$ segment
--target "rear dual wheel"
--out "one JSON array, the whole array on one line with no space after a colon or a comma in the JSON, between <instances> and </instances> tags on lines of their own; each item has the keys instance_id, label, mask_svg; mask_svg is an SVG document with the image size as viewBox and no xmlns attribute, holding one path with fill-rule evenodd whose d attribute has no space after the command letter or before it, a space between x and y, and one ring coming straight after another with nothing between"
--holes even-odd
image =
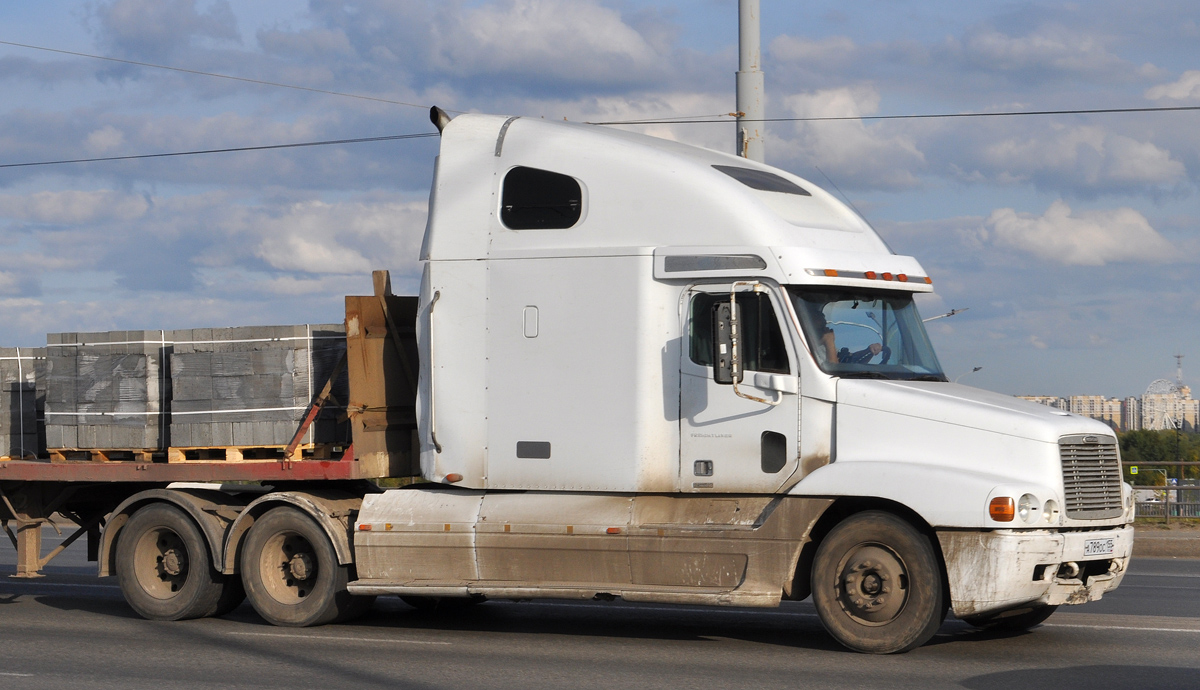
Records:
<instances>
[{"instance_id":1,"label":"rear dual wheel","mask_svg":"<svg viewBox=\"0 0 1200 690\"><path fill-rule=\"evenodd\" d=\"M948 607L944 594L942 572L930 539L898 516L880 511L867 511L852 516L839 524L821 542L814 559L812 574L813 597L817 612L826 630L841 644L855 651L880 654L906 652L923 644L935 634L945 617Z\"/></svg>"},{"instance_id":2,"label":"rear dual wheel","mask_svg":"<svg viewBox=\"0 0 1200 690\"><path fill-rule=\"evenodd\" d=\"M120 532L116 552L116 568L119 583L126 601L142 617L153 620L179 620L224 615L238 606L244 598L241 582L234 576L225 576L214 569L207 544L198 526L180 508L164 503L154 503L138 510Z\"/></svg>"},{"instance_id":3,"label":"rear dual wheel","mask_svg":"<svg viewBox=\"0 0 1200 690\"><path fill-rule=\"evenodd\" d=\"M269 510L252 525L242 549L241 572L247 597L260 616L276 626L304 627L351 619L370 608L373 597L354 597L347 591L347 584L351 578L350 567L339 564L336 552L327 534L312 518L295 508L281 507Z\"/></svg>"}]
</instances>

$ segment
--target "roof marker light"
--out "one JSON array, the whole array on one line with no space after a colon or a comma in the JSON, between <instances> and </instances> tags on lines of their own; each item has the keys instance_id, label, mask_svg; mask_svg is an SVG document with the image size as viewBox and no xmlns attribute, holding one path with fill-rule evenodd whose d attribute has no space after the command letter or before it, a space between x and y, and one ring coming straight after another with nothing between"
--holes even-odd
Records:
<instances>
[{"instance_id":1,"label":"roof marker light","mask_svg":"<svg viewBox=\"0 0 1200 690\"><path fill-rule=\"evenodd\" d=\"M932 284L932 279L929 277L925 277L923 281L927 284Z\"/></svg>"},{"instance_id":2,"label":"roof marker light","mask_svg":"<svg viewBox=\"0 0 1200 690\"><path fill-rule=\"evenodd\" d=\"M838 277L838 271L834 269L824 269L824 275L828 277Z\"/></svg>"},{"instance_id":3,"label":"roof marker light","mask_svg":"<svg viewBox=\"0 0 1200 690\"><path fill-rule=\"evenodd\" d=\"M889 281L893 279L893 275L889 272L883 272L882 277L885 281Z\"/></svg>"},{"instance_id":4,"label":"roof marker light","mask_svg":"<svg viewBox=\"0 0 1200 690\"><path fill-rule=\"evenodd\" d=\"M897 274L896 279L900 282L907 282L908 278L909 277L905 274L901 273L902 274Z\"/></svg>"},{"instance_id":5,"label":"roof marker light","mask_svg":"<svg viewBox=\"0 0 1200 690\"><path fill-rule=\"evenodd\" d=\"M876 279L877 275L876 272L872 271L866 271L864 275L867 279L872 280Z\"/></svg>"}]
</instances>

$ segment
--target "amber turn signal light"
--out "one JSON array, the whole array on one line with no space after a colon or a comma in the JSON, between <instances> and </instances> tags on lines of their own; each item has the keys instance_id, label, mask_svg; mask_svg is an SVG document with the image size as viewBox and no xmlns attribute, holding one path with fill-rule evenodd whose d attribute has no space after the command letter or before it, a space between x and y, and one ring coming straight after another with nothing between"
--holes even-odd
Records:
<instances>
[{"instance_id":1,"label":"amber turn signal light","mask_svg":"<svg viewBox=\"0 0 1200 690\"><path fill-rule=\"evenodd\" d=\"M998 497L992 499L989 505L989 515L994 521L1001 522L1012 522L1015 516L1015 505L1014 500L1010 497Z\"/></svg>"}]
</instances>

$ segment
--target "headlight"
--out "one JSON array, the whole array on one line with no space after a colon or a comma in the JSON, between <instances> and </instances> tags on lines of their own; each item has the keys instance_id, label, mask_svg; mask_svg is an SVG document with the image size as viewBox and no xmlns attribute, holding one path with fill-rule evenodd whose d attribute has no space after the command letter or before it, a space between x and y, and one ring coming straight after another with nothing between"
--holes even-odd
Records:
<instances>
[{"instance_id":1,"label":"headlight","mask_svg":"<svg viewBox=\"0 0 1200 690\"><path fill-rule=\"evenodd\" d=\"M1040 515L1041 502L1033 495L1028 493L1021 496L1018 502L1018 514L1023 522L1032 523L1036 521Z\"/></svg>"},{"instance_id":2,"label":"headlight","mask_svg":"<svg viewBox=\"0 0 1200 690\"><path fill-rule=\"evenodd\" d=\"M1059 516L1059 507L1056 501L1052 499L1048 499L1044 505L1042 513L1043 520L1050 524L1056 524Z\"/></svg>"}]
</instances>

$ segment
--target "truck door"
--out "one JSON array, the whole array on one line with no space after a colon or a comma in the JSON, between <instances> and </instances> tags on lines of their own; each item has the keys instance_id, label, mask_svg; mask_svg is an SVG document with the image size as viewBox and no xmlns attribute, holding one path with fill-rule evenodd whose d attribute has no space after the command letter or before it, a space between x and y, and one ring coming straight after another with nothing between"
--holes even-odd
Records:
<instances>
[{"instance_id":1,"label":"truck door","mask_svg":"<svg viewBox=\"0 0 1200 690\"><path fill-rule=\"evenodd\" d=\"M740 357L744 374L738 386L714 381L713 352L715 312L721 304L730 304L729 286L698 286L689 291L680 361L680 490L702 492L774 492L784 485L797 468L799 433L799 407L797 363L782 302L774 290L759 285L742 287L737 294Z\"/></svg>"}]
</instances>

